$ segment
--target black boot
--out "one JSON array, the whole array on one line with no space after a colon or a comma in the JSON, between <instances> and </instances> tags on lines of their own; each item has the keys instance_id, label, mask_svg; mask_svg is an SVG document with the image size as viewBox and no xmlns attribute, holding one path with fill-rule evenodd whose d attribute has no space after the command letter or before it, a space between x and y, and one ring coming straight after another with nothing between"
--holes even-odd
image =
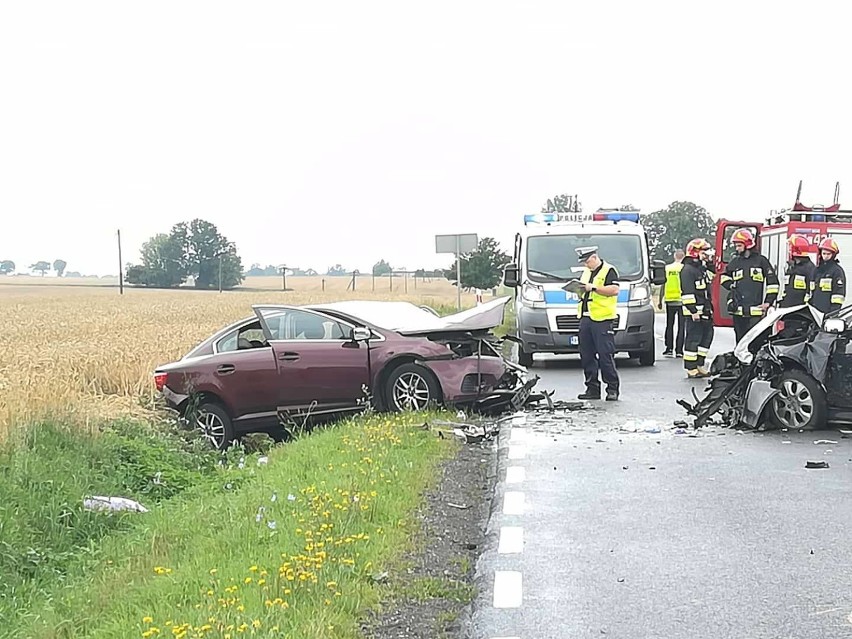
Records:
<instances>
[{"instance_id":1,"label":"black boot","mask_svg":"<svg viewBox=\"0 0 852 639\"><path fill-rule=\"evenodd\" d=\"M600 390L594 392L587 389L585 392L578 395L578 399L583 400L597 400L601 399Z\"/></svg>"}]
</instances>

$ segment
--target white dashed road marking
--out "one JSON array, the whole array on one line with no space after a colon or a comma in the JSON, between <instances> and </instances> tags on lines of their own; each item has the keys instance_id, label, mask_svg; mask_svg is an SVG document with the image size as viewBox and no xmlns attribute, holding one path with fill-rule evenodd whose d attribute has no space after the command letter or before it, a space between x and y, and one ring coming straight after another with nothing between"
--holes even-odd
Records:
<instances>
[{"instance_id":1,"label":"white dashed road marking","mask_svg":"<svg viewBox=\"0 0 852 639\"><path fill-rule=\"evenodd\" d=\"M524 511L524 493L516 491L507 491L504 495L503 514L508 515L522 515Z\"/></svg>"},{"instance_id":2,"label":"white dashed road marking","mask_svg":"<svg viewBox=\"0 0 852 639\"><path fill-rule=\"evenodd\" d=\"M506 484L514 484L523 482L525 479L525 468L520 466L511 466L507 468L506 479Z\"/></svg>"},{"instance_id":3,"label":"white dashed road marking","mask_svg":"<svg viewBox=\"0 0 852 639\"><path fill-rule=\"evenodd\" d=\"M515 554L523 552L523 527L503 526L501 530L498 548L498 553L503 554Z\"/></svg>"},{"instance_id":4,"label":"white dashed road marking","mask_svg":"<svg viewBox=\"0 0 852 639\"><path fill-rule=\"evenodd\" d=\"M524 446L514 445L510 445L508 452L508 459L513 460L521 459L525 458L526 454L526 450Z\"/></svg>"},{"instance_id":5,"label":"white dashed road marking","mask_svg":"<svg viewBox=\"0 0 852 639\"><path fill-rule=\"evenodd\" d=\"M523 597L522 592L522 576L521 572L511 571L495 571L494 592L494 599L493 604L495 608L516 608L521 606Z\"/></svg>"}]
</instances>

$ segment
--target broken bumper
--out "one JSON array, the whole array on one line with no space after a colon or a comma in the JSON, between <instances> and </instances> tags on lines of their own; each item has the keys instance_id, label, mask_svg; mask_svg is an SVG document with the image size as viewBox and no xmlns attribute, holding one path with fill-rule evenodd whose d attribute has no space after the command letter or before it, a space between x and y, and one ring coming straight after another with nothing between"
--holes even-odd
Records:
<instances>
[{"instance_id":1,"label":"broken bumper","mask_svg":"<svg viewBox=\"0 0 852 639\"><path fill-rule=\"evenodd\" d=\"M758 426L764 410L770 400L779 393L778 389L772 387L771 382L764 380L759 380L755 379L750 382L746 391L744 407L741 420L744 425L754 429Z\"/></svg>"}]
</instances>

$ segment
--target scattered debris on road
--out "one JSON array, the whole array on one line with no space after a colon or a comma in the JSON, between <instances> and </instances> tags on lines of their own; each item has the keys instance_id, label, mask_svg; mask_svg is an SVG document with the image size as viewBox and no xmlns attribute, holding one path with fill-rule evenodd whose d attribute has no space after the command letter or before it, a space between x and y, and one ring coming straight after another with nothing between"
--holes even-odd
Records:
<instances>
[{"instance_id":1,"label":"scattered debris on road","mask_svg":"<svg viewBox=\"0 0 852 639\"><path fill-rule=\"evenodd\" d=\"M823 460L819 461L812 461L808 460L805 465L805 468L810 469L826 469L830 467L828 462Z\"/></svg>"}]
</instances>

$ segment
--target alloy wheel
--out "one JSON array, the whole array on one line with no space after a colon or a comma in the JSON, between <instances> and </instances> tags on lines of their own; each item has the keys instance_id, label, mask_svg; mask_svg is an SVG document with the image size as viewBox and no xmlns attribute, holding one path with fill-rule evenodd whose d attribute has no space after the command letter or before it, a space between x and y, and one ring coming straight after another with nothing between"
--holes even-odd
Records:
<instances>
[{"instance_id":1,"label":"alloy wheel","mask_svg":"<svg viewBox=\"0 0 852 639\"><path fill-rule=\"evenodd\" d=\"M199 412L196 418L196 426L203 436L207 439L218 449L223 446L225 439L225 425L219 416L210 412Z\"/></svg>"},{"instance_id":2,"label":"alloy wheel","mask_svg":"<svg viewBox=\"0 0 852 639\"><path fill-rule=\"evenodd\" d=\"M395 381L392 391L392 397L395 407L401 411L415 411L425 409L428 405L431 399L429 385L424 377L414 372L405 372Z\"/></svg>"},{"instance_id":3,"label":"alloy wheel","mask_svg":"<svg viewBox=\"0 0 852 639\"><path fill-rule=\"evenodd\" d=\"M812 418L814 413L814 398L806 386L796 379L786 379L783 383L779 393L775 399L775 413L779 420L788 428L804 428Z\"/></svg>"}]
</instances>

